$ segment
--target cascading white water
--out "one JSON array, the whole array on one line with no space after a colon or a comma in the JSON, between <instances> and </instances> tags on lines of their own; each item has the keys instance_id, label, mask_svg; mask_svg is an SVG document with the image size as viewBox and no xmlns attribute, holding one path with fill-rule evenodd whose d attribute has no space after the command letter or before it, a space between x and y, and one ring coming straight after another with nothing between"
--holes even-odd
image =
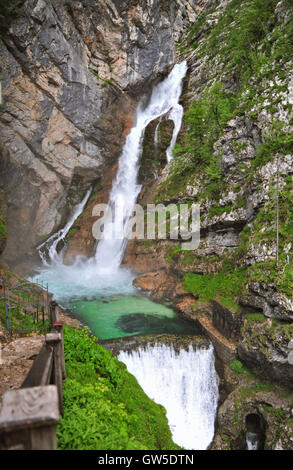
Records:
<instances>
[{"instance_id":1,"label":"cascading white water","mask_svg":"<svg viewBox=\"0 0 293 470\"><path fill-rule=\"evenodd\" d=\"M154 136L154 140L155 152L157 152L159 137L159 127L161 123L161 116L156 126Z\"/></svg>"},{"instance_id":2,"label":"cascading white water","mask_svg":"<svg viewBox=\"0 0 293 470\"><path fill-rule=\"evenodd\" d=\"M83 211L92 191L91 187L86 193L83 199L80 203L75 206L69 219L65 226L46 240L46 241L37 247L40 256L44 265L48 266L52 263L60 263L63 261L62 254L62 250L59 254L57 251L57 247L60 242L65 239L65 238L73 224L78 217Z\"/></svg>"},{"instance_id":3,"label":"cascading white water","mask_svg":"<svg viewBox=\"0 0 293 470\"><path fill-rule=\"evenodd\" d=\"M176 64L167 78L156 86L153 89L150 100L147 106L143 108L142 104L139 105L137 113L136 124L131 130L127 137L119 163L116 179L114 180L109 200L109 204L114 213L114 220L105 221L104 233L107 237L102 238L98 244L95 258L99 269L113 272L117 270L121 263L126 243L125 233L128 221L141 188L137 183L137 178L139 166L139 161L142 151L142 143L144 131L147 125L152 121L170 111L170 119L174 120L175 125L171 142L168 152L168 160L171 159L172 152L181 124L183 112L182 108L178 103L182 89L182 82L187 70L186 60L180 64ZM108 236L113 233L112 237Z\"/></svg>"},{"instance_id":4,"label":"cascading white water","mask_svg":"<svg viewBox=\"0 0 293 470\"><path fill-rule=\"evenodd\" d=\"M165 407L174 442L186 449L195 450L205 450L212 441L214 434L214 425L218 401L218 378L215 370L213 348L194 350L191 345L188 351L181 349L178 355L172 347L164 345L154 345L138 351L127 352L121 351L118 359L126 364L128 371L134 375L147 395L155 401Z\"/></svg>"},{"instance_id":5,"label":"cascading white water","mask_svg":"<svg viewBox=\"0 0 293 470\"><path fill-rule=\"evenodd\" d=\"M246 438L247 450L258 450L259 446L259 434L252 432L247 432L246 434Z\"/></svg>"},{"instance_id":6,"label":"cascading white water","mask_svg":"<svg viewBox=\"0 0 293 470\"><path fill-rule=\"evenodd\" d=\"M183 116L183 108L178 102L177 105L173 107L168 115L168 119L172 120L174 122L174 126L172 138L169 146L166 151L167 159L169 163L173 157L173 154L172 154L174 147L176 143L177 137L180 130Z\"/></svg>"},{"instance_id":7,"label":"cascading white water","mask_svg":"<svg viewBox=\"0 0 293 470\"><path fill-rule=\"evenodd\" d=\"M126 240L124 236L128 221L140 190L137 180L144 130L150 122L169 112L175 124L167 158L170 159L181 124L183 109L180 113L181 107L178 102L182 91L182 82L187 70L187 65L185 61L180 64L176 64L167 78L154 87L148 105L144 108L141 102L138 108L136 122L127 137L119 162L117 174L112 186L109 202L114 214L114 220L105 224L104 234L112 233L113 226L115 230L113 239L103 238L98 244L95 257L88 260L77 258L76 262L70 267L64 266L62 252L58 253L58 245L65 238L77 217L81 214L91 193L91 188L87 193L81 203L77 205L65 227L60 230L39 246L38 250L44 266L49 267L50 271L43 272L50 281L61 277L67 273L66 277L71 279L71 283L79 285L82 279L94 288L93 276L103 275L102 284L108 286L112 281L111 273L115 272L117 276L128 282L132 278L122 270L118 273L126 244ZM51 272L54 266L55 273Z\"/></svg>"}]
</instances>

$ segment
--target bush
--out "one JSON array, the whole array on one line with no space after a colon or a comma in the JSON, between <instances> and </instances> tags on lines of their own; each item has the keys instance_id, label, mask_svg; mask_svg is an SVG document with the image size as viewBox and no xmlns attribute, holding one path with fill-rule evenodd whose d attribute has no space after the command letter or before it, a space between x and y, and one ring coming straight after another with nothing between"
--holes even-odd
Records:
<instances>
[{"instance_id":1,"label":"bush","mask_svg":"<svg viewBox=\"0 0 293 470\"><path fill-rule=\"evenodd\" d=\"M127 372L126 366L115 358L112 353L96 343L97 339L93 336L89 337L87 330L78 331L65 327L65 353L67 376L64 386L64 417L59 424L57 432L59 449L68 450L143 450L180 449L172 440L164 408L147 397L133 376Z\"/></svg>"},{"instance_id":2,"label":"bush","mask_svg":"<svg viewBox=\"0 0 293 470\"><path fill-rule=\"evenodd\" d=\"M23 3L24 3L23 0L0 0L0 32L3 32L8 29L11 24L16 18L20 11L21 11Z\"/></svg>"}]
</instances>

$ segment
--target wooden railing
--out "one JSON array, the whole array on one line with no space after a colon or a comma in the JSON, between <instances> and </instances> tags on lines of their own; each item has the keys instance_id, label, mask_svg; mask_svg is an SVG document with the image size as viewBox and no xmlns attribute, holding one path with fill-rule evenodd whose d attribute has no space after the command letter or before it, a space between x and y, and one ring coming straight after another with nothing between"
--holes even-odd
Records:
<instances>
[{"instance_id":1,"label":"wooden railing","mask_svg":"<svg viewBox=\"0 0 293 470\"><path fill-rule=\"evenodd\" d=\"M50 302L50 311L51 332L45 335L45 341L20 389L7 391L3 396L0 418L0 450L7 450L20 449L27 450L56 450L56 427L63 412L63 381L66 377L64 353L63 326L59 319L59 308L56 302Z\"/></svg>"}]
</instances>

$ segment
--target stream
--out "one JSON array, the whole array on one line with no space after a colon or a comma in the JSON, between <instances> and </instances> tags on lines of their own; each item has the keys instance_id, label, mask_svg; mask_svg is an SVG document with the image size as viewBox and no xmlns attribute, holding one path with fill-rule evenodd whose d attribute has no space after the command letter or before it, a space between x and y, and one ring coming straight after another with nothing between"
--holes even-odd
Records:
<instances>
[{"instance_id":1,"label":"stream","mask_svg":"<svg viewBox=\"0 0 293 470\"><path fill-rule=\"evenodd\" d=\"M187 70L186 61L175 65L168 77L154 87L148 104L144 107L141 102L138 107L136 122L128 135L120 158L116 177L113 182L108 205L115 209L113 220L105 220L104 235L115 229L115 239L102 238L97 245L95 256L88 260L79 256L71 266L63 264L63 248L58 251L72 225L85 206L90 194L90 189L80 204L75 207L66 226L54 234L38 248L43 265L35 276L31 279L48 283L50 291L61 306L67 309L100 339L107 339L150 334L158 334L195 335L199 334L196 327L180 318L170 307L153 302L146 295L142 295L132 284L135 276L131 271L120 267L127 242L124 233L141 187L137 182L144 130L151 121L169 113L168 117L174 121L173 137L166 153L167 161L171 161L172 153L182 121L183 109L179 102L182 89L182 82ZM135 376L147 395L165 407L174 441L186 449L206 449L212 441L218 400L218 380L214 364L214 357L212 345L208 348L183 350L176 352L170 346L158 345L147 349L130 353L121 352L119 358Z\"/></svg>"}]
</instances>

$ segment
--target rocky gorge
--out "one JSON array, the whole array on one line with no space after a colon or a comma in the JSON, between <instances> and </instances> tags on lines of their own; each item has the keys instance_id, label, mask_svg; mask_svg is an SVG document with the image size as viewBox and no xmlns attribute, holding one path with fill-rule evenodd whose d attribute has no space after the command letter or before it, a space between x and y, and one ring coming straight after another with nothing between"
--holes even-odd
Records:
<instances>
[{"instance_id":1,"label":"rocky gorge","mask_svg":"<svg viewBox=\"0 0 293 470\"><path fill-rule=\"evenodd\" d=\"M160 303L170 302L184 319L195 323L213 344L216 355L216 367L220 382L220 398L212 449L246 449L246 432L259 433L262 449L293 449L293 365L290 359L293 335L292 207L293 195L292 124L293 87L291 46L293 5L290 0L260 2L218 1L109 0L57 1L27 0L13 24L2 35L0 54L3 104L0 109L0 216L1 261L24 275L38 263L37 246L64 225L73 207L80 201L89 187L93 189L84 211L74 223L66 238L64 262L70 265L78 255L92 256L97 245L92 233L94 205L107 202L121 149L135 120L137 104L142 97L147 101L153 87L169 73L175 63L186 59L188 68L180 101L184 109L183 121L171 163L167 162L166 153L173 131L173 123L166 115L150 123L144 133L139 178L142 189L137 201L144 207L150 204L200 204L200 245L195 251L181 250L181 240L131 240L126 250L122 264L137 273L134 285Z\"/></svg>"}]
</instances>

